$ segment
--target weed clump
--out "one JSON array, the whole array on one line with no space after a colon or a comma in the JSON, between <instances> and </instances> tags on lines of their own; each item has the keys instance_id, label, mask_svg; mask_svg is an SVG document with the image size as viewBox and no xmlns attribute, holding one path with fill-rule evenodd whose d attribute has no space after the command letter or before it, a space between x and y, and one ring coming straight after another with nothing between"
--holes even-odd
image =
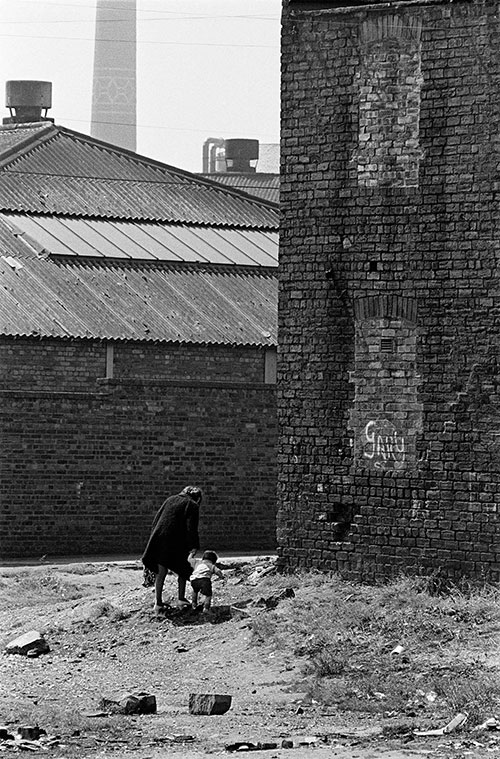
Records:
<instances>
[{"instance_id":1,"label":"weed clump","mask_svg":"<svg viewBox=\"0 0 500 759\"><path fill-rule=\"evenodd\" d=\"M397 714L420 721L447 719L456 712L468 711L470 724L477 723L498 712L500 701L500 679L495 673L494 649L489 634L500 628L500 589L494 586L477 587L448 585L438 593L428 578L403 576L383 584L366 586L349 583L336 576L304 572L296 589L295 598L277 608L273 613L262 614L253 620L254 643L292 646L294 654L303 660L303 673L307 678L310 695L317 700L342 710Z\"/></svg>"}]
</instances>

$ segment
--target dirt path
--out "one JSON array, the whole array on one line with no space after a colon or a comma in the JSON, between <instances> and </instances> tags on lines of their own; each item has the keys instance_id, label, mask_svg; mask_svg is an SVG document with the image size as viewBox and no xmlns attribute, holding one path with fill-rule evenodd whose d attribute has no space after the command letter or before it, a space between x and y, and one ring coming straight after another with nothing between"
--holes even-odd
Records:
<instances>
[{"instance_id":1,"label":"dirt path","mask_svg":"<svg viewBox=\"0 0 500 759\"><path fill-rule=\"evenodd\" d=\"M14 731L19 725L36 724L61 738L50 750L50 755L67 759L112 756L133 759L160 759L168 756L191 759L215 755L232 756L226 747L241 741L275 743L280 747L284 738L294 740L294 750L280 748L251 752L253 759L268 759L285 756L294 759L333 757L340 759L414 759L418 757L463 757L450 738L414 739L409 735L390 740L383 736L381 722L366 715L334 713L307 699L301 661L288 648L276 649L263 642L255 645L251 618L229 616L229 605L251 599L256 602L266 590L259 579L273 562L264 560L229 565L226 586L215 585L216 618L208 622L192 613L159 620L152 613L153 590L142 587L142 576L137 562L46 566L0 570L0 619L3 646L18 635L35 628L45 633L51 652L34 659L7 654L0 658L0 722ZM112 715L90 716L100 711L100 698L140 691L156 695L158 714L135 716ZM196 716L189 713L188 702L190 693L219 693L232 695L232 707L225 715ZM466 746L467 756L480 757L478 746ZM174 591L174 578L168 578L165 596ZM13 750L4 742L0 742L0 750Z\"/></svg>"}]
</instances>

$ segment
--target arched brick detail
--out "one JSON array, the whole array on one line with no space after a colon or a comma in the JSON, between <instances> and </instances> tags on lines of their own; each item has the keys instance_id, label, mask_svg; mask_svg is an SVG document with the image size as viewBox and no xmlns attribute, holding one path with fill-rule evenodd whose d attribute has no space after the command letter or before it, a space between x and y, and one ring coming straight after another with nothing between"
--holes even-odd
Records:
<instances>
[{"instance_id":1,"label":"arched brick detail","mask_svg":"<svg viewBox=\"0 0 500 759\"><path fill-rule=\"evenodd\" d=\"M422 430L422 405L418 396L420 381L416 366L417 341L418 337L416 301L410 298L385 295L377 295L359 299L356 303L355 341L354 364L350 377L354 387L353 405L349 414L349 426L353 435L354 459L355 466L376 471L391 470L413 470L417 464L416 442L418 433Z\"/></svg>"},{"instance_id":2,"label":"arched brick detail","mask_svg":"<svg viewBox=\"0 0 500 759\"><path fill-rule=\"evenodd\" d=\"M417 320L417 303L415 299L394 295L374 295L356 299L354 303L354 314L357 321L374 318L399 318L416 324Z\"/></svg>"},{"instance_id":3,"label":"arched brick detail","mask_svg":"<svg viewBox=\"0 0 500 759\"><path fill-rule=\"evenodd\" d=\"M421 20L412 15L385 13L371 16L360 24L358 31L359 48L361 65L357 79L359 104L359 123L358 146L355 152L358 184L364 187L388 186L393 187L417 187L419 182L419 165L422 155L419 138L420 107L422 78L421 71Z\"/></svg>"},{"instance_id":4,"label":"arched brick detail","mask_svg":"<svg viewBox=\"0 0 500 759\"><path fill-rule=\"evenodd\" d=\"M363 45L369 45L389 40L405 43L420 43L422 24L421 19L411 16L405 16L394 14L385 14L377 17L372 16L363 22L360 27L359 34L360 43Z\"/></svg>"}]
</instances>

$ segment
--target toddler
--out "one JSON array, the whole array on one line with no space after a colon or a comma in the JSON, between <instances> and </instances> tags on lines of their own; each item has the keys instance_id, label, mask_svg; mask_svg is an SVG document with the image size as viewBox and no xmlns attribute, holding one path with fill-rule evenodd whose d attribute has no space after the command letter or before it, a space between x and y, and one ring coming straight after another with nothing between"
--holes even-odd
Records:
<instances>
[{"instance_id":1,"label":"toddler","mask_svg":"<svg viewBox=\"0 0 500 759\"><path fill-rule=\"evenodd\" d=\"M221 579L224 579L222 571L216 565L218 558L217 554L213 551L205 551L201 559L195 567L190 577L192 588L192 608L197 609L198 593L204 597L203 607L203 611L207 613L210 609L212 600L212 584L211 579L214 574Z\"/></svg>"}]
</instances>

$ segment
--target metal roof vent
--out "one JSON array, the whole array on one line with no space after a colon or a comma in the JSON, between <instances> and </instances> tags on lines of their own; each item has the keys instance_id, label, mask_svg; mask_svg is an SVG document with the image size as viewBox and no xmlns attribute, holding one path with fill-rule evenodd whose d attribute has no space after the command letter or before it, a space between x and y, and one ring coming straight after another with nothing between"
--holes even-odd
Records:
<instances>
[{"instance_id":1,"label":"metal roof vent","mask_svg":"<svg viewBox=\"0 0 500 759\"><path fill-rule=\"evenodd\" d=\"M236 173L254 173L256 170L256 166L259 156L259 141L254 139L225 139L225 149L226 171Z\"/></svg>"},{"instance_id":2,"label":"metal roof vent","mask_svg":"<svg viewBox=\"0 0 500 759\"><path fill-rule=\"evenodd\" d=\"M46 117L47 110L52 106L52 83L47 81L27 80L11 80L6 82L6 106L10 112L10 117L3 119L3 124L43 122L48 121L53 122L53 120Z\"/></svg>"}]
</instances>

